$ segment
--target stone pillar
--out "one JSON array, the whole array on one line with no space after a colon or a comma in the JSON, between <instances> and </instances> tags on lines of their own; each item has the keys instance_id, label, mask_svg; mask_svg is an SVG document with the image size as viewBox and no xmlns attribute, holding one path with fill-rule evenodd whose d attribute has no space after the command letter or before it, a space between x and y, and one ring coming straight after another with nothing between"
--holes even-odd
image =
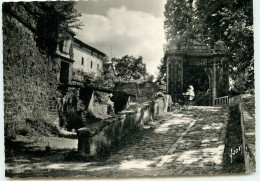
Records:
<instances>
[{"instance_id":1,"label":"stone pillar","mask_svg":"<svg viewBox=\"0 0 260 181\"><path fill-rule=\"evenodd\" d=\"M181 55L171 55L167 60L167 88L168 94L170 94L172 96L173 102L179 102L179 99L182 99L183 87L183 56Z\"/></svg>"},{"instance_id":2,"label":"stone pillar","mask_svg":"<svg viewBox=\"0 0 260 181\"><path fill-rule=\"evenodd\" d=\"M222 96L227 96L229 91L229 58L230 57L226 56L222 58L222 73L221 71L222 77Z\"/></svg>"},{"instance_id":3,"label":"stone pillar","mask_svg":"<svg viewBox=\"0 0 260 181\"><path fill-rule=\"evenodd\" d=\"M208 76L209 82L209 100L208 105L211 106L212 106L212 101L213 103L212 99L213 85L212 87L213 83L213 70L211 68L207 68L206 71Z\"/></svg>"},{"instance_id":4,"label":"stone pillar","mask_svg":"<svg viewBox=\"0 0 260 181\"><path fill-rule=\"evenodd\" d=\"M218 97L220 97L227 96L229 91L229 59L228 55L224 54L219 54L221 55L218 55L213 58L214 62L214 68L213 68L215 72L214 74L215 76L215 87L216 91L215 98Z\"/></svg>"},{"instance_id":5,"label":"stone pillar","mask_svg":"<svg viewBox=\"0 0 260 181\"><path fill-rule=\"evenodd\" d=\"M215 99L217 95L216 88L216 83L217 85L216 80L216 70L217 72L216 63L214 59L213 62L213 68L212 81L212 85L211 83L212 87L212 105L214 105L214 99Z\"/></svg>"},{"instance_id":6,"label":"stone pillar","mask_svg":"<svg viewBox=\"0 0 260 181\"><path fill-rule=\"evenodd\" d=\"M170 89L169 84L170 86L169 81L169 76L170 78L169 74L170 70L169 72L170 67L169 63L170 65L170 59L168 56L166 63L166 88L167 94L170 94Z\"/></svg>"}]
</instances>

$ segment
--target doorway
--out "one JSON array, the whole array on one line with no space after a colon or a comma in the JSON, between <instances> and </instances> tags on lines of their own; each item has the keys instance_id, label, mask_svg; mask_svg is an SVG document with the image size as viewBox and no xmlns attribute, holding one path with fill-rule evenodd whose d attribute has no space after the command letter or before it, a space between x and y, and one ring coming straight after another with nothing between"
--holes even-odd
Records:
<instances>
[{"instance_id":1,"label":"doorway","mask_svg":"<svg viewBox=\"0 0 260 181\"><path fill-rule=\"evenodd\" d=\"M189 85L192 85L194 88L195 96L193 101L196 106L209 106L210 102L210 86L209 77L204 67L196 67L186 66L185 68L184 66L183 79L183 92L187 92L187 90L189 87Z\"/></svg>"}]
</instances>

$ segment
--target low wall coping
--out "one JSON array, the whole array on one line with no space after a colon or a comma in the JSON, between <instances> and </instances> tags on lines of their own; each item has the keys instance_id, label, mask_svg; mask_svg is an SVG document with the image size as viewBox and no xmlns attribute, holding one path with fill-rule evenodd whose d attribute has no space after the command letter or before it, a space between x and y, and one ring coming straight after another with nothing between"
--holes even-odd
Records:
<instances>
[{"instance_id":1,"label":"low wall coping","mask_svg":"<svg viewBox=\"0 0 260 181\"><path fill-rule=\"evenodd\" d=\"M78 129L77 133L78 135L79 142L78 142L80 146L78 148L80 153L95 154L97 153L92 149L97 149L95 148L97 147L93 146L93 142L92 137L97 144L101 143L100 142L100 139L104 139L104 144L111 144L111 141L107 141L106 135L100 134L102 135L98 135L104 130L110 129L114 130L113 126L121 122L132 119L131 117L128 120L127 116L129 115L130 116L137 114L142 110L144 111L149 110L150 112L150 116L143 118L137 118L138 119L144 119L143 121L150 121L148 120L151 115L151 121L153 115L154 117L153 113L157 115L163 113L154 113L153 110L152 106L154 106L156 102L160 103L167 105L169 105L165 103L168 101L153 100L153 101L146 102L141 104L138 104L137 107L133 107L136 109L131 108L128 110L123 111L119 113L114 117L112 117L105 119L100 122L94 123L85 127ZM138 126L140 123L143 124L142 121L138 121L135 120L134 122L130 123L130 129L133 129L133 127ZM167 94L165 97L161 97L157 99L164 99L168 100ZM137 119L135 115L133 119ZM164 109L160 111L165 111L165 109ZM87 150L91 150L93 151L85 151ZM112 126L111 128L108 126ZM122 137L124 134L123 132Z\"/></svg>"}]
</instances>

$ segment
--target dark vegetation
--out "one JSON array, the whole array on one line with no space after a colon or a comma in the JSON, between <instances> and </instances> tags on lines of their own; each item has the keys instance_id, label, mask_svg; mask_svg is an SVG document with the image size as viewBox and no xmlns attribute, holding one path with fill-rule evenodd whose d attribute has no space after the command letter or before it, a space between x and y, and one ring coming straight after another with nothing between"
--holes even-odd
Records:
<instances>
[{"instance_id":1,"label":"dark vegetation","mask_svg":"<svg viewBox=\"0 0 260 181\"><path fill-rule=\"evenodd\" d=\"M5 124L5 137L9 139L14 138L18 135L27 136L58 136L59 134L59 128L51 122L43 119L27 119L24 121L19 121L21 120L14 122L9 122Z\"/></svg>"},{"instance_id":2,"label":"dark vegetation","mask_svg":"<svg viewBox=\"0 0 260 181\"><path fill-rule=\"evenodd\" d=\"M63 108L59 110L59 121L60 127L64 128L69 131L76 130L83 127L101 120L101 118L96 117L92 111L88 109L89 102L93 91L92 91L88 89L80 89L80 95L78 99L77 94L73 91L66 95L66 101L61 104L63 105L59 106ZM97 94L96 92L95 95Z\"/></svg>"},{"instance_id":3,"label":"dark vegetation","mask_svg":"<svg viewBox=\"0 0 260 181\"><path fill-rule=\"evenodd\" d=\"M243 151L242 144L243 146L242 137L242 133L240 117L240 113L239 109L238 104L236 104L230 106L229 117L229 121L227 126L226 135L226 139L224 152L223 159L223 172L226 173L244 173L245 171L245 167ZM231 157L231 150L232 152L232 160Z\"/></svg>"},{"instance_id":4,"label":"dark vegetation","mask_svg":"<svg viewBox=\"0 0 260 181\"><path fill-rule=\"evenodd\" d=\"M164 11L165 19L164 26L167 41L164 48L165 54L171 48L179 48L184 47L191 42L195 41L208 44L212 47L219 41L223 41L228 48L232 56L229 69L230 78L232 78L233 82L231 93L233 95L238 95L250 90L254 90L254 64L253 15L253 0L234 0L230 1L222 0L174 0L168 0L165 6L165 13ZM166 59L162 58L161 64L158 68L160 73L159 77L166 76Z\"/></svg>"},{"instance_id":5,"label":"dark vegetation","mask_svg":"<svg viewBox=\"0 0 260 181\"><path fill-rule=\"evenodd\" d=\"M72 28L79 28L83 25L79 22L78 18L80 14L73 6L77 3L74 1L67 1L43 2L35 1L33 2L7 2L3 3L3 12L9 13L16 18L31 30L34 34L36 44L41 52L51 57L55 55L57 44L62 40L67 39L70 33L74 34ZM28 18L30 20L28 23Z\"/></svg>"},{"instance_id":6,"label":"dark vegetation","mask_svg":"<svg viewBox=\"0 0 260 181\"><path fill-rule=\"evenodd\" d=\"M255 115L255 96L249 96L251 97L247 97L243 98L242 102L243 106L245 109L245 110L249 112L252 117L256 116Z\"/></svg>"}]
</instances>

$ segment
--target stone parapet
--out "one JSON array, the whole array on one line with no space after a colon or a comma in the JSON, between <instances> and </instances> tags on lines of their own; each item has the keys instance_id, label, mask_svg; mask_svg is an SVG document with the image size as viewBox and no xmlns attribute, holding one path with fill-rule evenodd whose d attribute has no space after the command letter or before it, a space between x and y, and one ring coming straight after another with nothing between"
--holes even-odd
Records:
<instances>
[{"instance_id":1,"label":"stone parapet","mask_svg":"<svg viewBox=\"0 0 260 181\"><path fill-rule=\"evenodd\" d=\"M79 129L77 133L78 135L78 150L80 154L85 155L94 155L98 154L101 149L112 146L116 142L128 135L133 131L137 130L143 125L149 122L154 120L155 117L167 111L169 105L171 101L171 97L168 95L157 99L153 101L143 103L139 105L131 106L127 109L121 112L115 117L106 119L102 121L83 128Z\"/></svg>"}]
</instances>

